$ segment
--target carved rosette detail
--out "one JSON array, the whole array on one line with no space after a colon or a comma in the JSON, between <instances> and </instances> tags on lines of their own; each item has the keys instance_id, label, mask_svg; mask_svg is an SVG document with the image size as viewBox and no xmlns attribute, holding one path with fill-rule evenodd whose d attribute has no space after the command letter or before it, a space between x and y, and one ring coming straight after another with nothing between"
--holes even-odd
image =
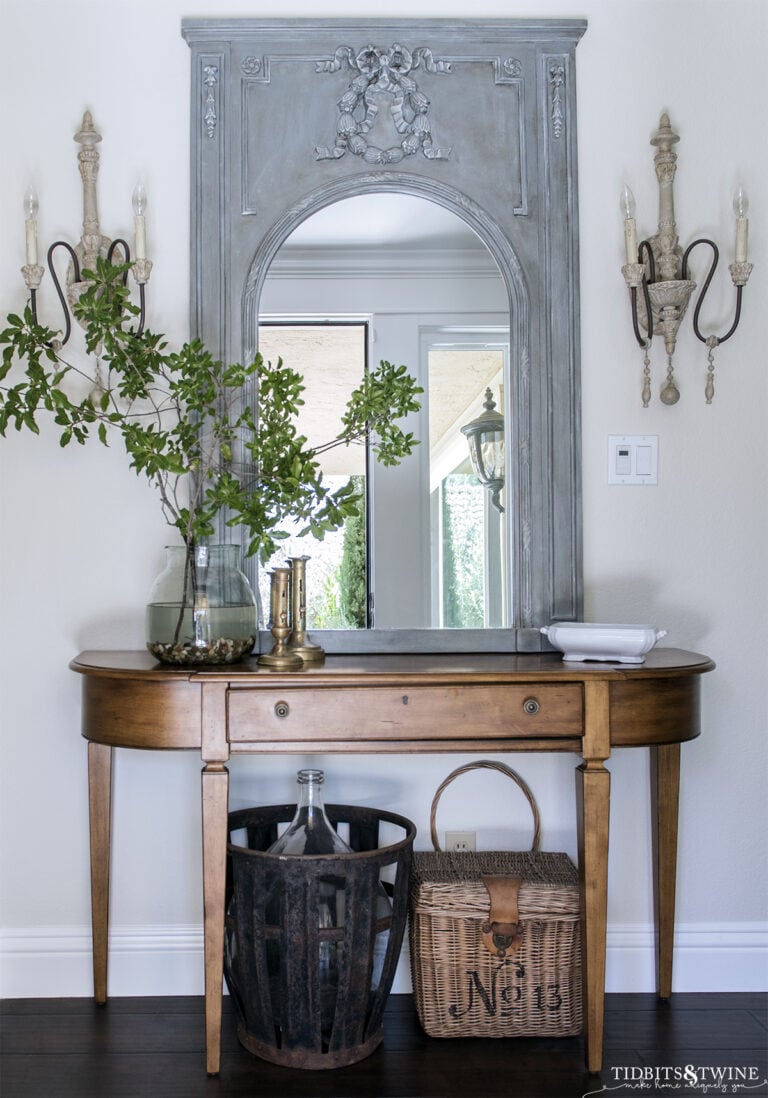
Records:
<instances>
[{"instance_id":1,"label":"carved rosette detail","mask_svg":"<svg viewBox=\"0 0 768 1098\"><path fill-rule=\"evenodd\" d=\"M208 138L213 138L218 120L215 91L218 85L218 67L214 65L206 65L204 68L203 83L206 89L206 94L203 120Z\"/></svg>"},{"instance_id":2,"label":"carved rosette detail","mask_svg":"<svg viewBox=\"0 0 768 1098\"><path fill-rule=\"evenodd\" d=\"M315 68L318 73L336 73L346 65L355 74L338 103L335 144L331 147L317 146L314 153L317 160L340 159L347 151L371 164L394 164L421 151L427 159L450 159L452 149L439 147L433 141L429 116L430 101L409 74L421 67L427 73L440 75L451 73L451 63L435 59L429 49L421 47L412 52L396 42L386 50L369 44L356 54L349 46L340 46L330 60L318 61Z\"/></svg>"},{"instance_id":3,"label":"carved rosette detail","mask_svg":"<svg viewBox=\"0 0 768 1098\"><path fill-rule=\"evenodd\" d=\"M561 137L564 129L565 117L562 93L565 81L565 67L561 64L550 66L549 72L551 95L551 121L553 134L556 139Z\"/></svg>"},{"instance_id":4,"label":"carved rosette detail","mask_svg":"<svg viewBox=\"0 0 768 1098\"><path fill-rule=\"evenodd\" d=\"M246 76L255 76L260 74L262 70L262 61L257 57L253 55L248 55L241 61L241 71Z\"/></svg>"},{"instance_id":5,"label":"carved rosette detail","mask_svg":"<svg viewBox=\"0 0 768 1098\"><path fill-rule=\"evenodd\" d=\"M516 79L520 77L522 73L522 64L520 60L515 58L509 57L504 60L503 65L503 69L505 77Z\"/></svg>"}]
</instances>

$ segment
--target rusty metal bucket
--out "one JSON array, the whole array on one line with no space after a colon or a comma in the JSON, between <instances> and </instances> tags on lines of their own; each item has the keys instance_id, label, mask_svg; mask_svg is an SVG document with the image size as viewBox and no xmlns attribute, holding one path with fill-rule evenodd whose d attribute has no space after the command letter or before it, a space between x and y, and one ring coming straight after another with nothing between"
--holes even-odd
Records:
<instances>
[{"instance_id":1,"label":"rusty metal bucket","mask_svg":"<svg viewBox=\"0 0 768 1098\"><path fill-rule=\"evenodd\" d=\"M383 1012L393 981L406 924L415 824L401 816L379 810L345 805L326 805L326 812L333 826L348 825L350 854L286 856L267 853L278 836L278 824L292 821L296 805L282 805L239 810L228 815L227 909L224 972L237 1015L239 1040L249 1051L263 1059L289 1067L311 1069L334 1068L352 1064L370 1055L383 1040ZM319 927L315 908L320 884L329 879L336 881L343 897L345 915L340 926ZM321 952L332 941L337 960L337 983L329 1004L322 995ZM390 845L378 846L381 824L394 825L404 836ZM383 918L376 909L381 882L391 897L391 912ZM383 961L373 958L377 942L387 941ZM276 891L280 893L279 916L273 914ZM246 846L232 841L240 833L245 833Z\"/></svg>"}]
</instances>

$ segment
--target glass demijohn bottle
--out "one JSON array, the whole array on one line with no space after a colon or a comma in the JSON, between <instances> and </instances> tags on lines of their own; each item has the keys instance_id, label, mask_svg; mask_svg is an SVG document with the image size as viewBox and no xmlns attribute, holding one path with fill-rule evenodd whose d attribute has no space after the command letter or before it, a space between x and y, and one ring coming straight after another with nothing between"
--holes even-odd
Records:
<instances>
[{"instance_id":1,"label":"glass demijohn bottle","mask_svg":"<svg viewBox=\"0 0 768 1098\"><path fill-rule=\"evenodd\" d=\"M290 856L352 854L352 849L337 833L326 814L323 797L324 772L315 768L298 771L298 803L294 817L287 829L268 850L269 855ZM318 963L320 993L321 1033L325 1043L329 1040L332 1027L339 981L339 964L345 954L343 944L337 940L320 939ZM319 878L317 892L317 923L320 928L344 927L345 918L345 879L339 875ZM266 920L268 924L281 926L283 896L278 877L269 890L266 906ZM371 986L376 987L380 980L389 933L389 929L376 933ZM386 891L380 881L376 893L374 917L378 920L387 919L389 927L392 908ZM274 947L275 943L270 943L274 948L268 950L268 967L272 982L279 972L280 958Z\"/></svg>"},{"instance_id":2,"label":"glass demijohn bottle","mask_svg":"<svg viewBox=\"0 0 768 1098\"><path fill-rule=\"evenodd\" d=\"M297 773L298 801L295 815L288 828L268 849L269 854L306 855L342 853L352 853L351 848L338 834L330 822L325 811L323 795L324 771L317 769L302 769Z\"/></svg>"}]
</instances>

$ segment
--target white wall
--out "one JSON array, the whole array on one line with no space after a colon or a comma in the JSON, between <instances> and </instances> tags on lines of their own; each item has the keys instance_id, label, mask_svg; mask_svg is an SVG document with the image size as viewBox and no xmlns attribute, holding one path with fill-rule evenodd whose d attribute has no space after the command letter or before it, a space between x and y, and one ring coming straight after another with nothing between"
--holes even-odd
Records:
<instances>
[{"instance_id":1,"label":"white wall","mask_svg":"<svg viewBox=\"0 0 768 1098\"><path fill-rule=\"evenodd\" d=\"M761 0L543 0L525 7L502 0L479 0L475 16L587 16L590 25L577 50L581 227L585 570L588 619L648 620L670 630L666 643L709 653L719 666L703 683L703 735L684 749L680 839L677 988L731 989L765 987L766 587L766 364L764 350L768 201L763 78L768 8ZM0 717L2 721L1 992L7 995L88 995L88 879L85 749L79 737L79 683L66 664L81 648L141 646L145 595L160 564L166 534L152 492L129 472L120 449L59 448L54 428L36 438L18 434L0 442ZM155 265L149 289L151 323L177 340L186 334L188 289L188 50L179 33L181 16L218 14L209 1L4 0L1 17L6 95L0 200L2 313L23 307L23 192L33 179L40 197L41 240L79 236L81 201L72 137L87 106L104 137L99 191L102 223L112 235L131 231L130 195L138 177L148 186L150 247ZM683 394L678 406L640 408L640 357L631 334L621 264L620 186L630 178L637 198L641 231L653 229L657 206L649 137L665 108L681 135L676 193L681 236L712 235L722 242L726 259L732 242L731 194L743 178L752 195L751 256L755 263L739 332L719 353L715 403L704 405L705 351L686 331L676 361ZM124 753L116 760L112 918L116 932L112 993L200 991L199 759L193 754ZM645 752L618 752L610 764L613 776L608 987L642 991L650 986L651 901ZM413 818L426 845L431 794L456 757L325 759L332 799L388 806ZM520 756L516 763L533 785L543 813L545 847L575 852L573 758ZM503 780L476 775L442 804L440 824L486 832L511 818L521 822L512 841L522 844L525 812L510 804ZM659 434L660 478L657 488L615 488L606 485L606 438L615 433ZM233 764L233 804L268 803L292 793L294 763L277 758ZM250 16L360 15L358 1L229 0L226 14ZM397 1L388 16L465 16L460 0ZM724 270L706 310L705 325L727 325L732 300ZM42 295L46 316L53 307L50 282ZM654 389L663 373L656 351Z\"/></svg>"}]
</instances>

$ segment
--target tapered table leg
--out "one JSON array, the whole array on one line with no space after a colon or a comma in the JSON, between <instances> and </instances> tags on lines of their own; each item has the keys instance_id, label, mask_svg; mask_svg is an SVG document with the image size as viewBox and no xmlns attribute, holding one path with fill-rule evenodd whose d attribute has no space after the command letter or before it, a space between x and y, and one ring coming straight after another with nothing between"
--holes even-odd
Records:
<instances>
[{"instance_id":1,"label":"tapered table leg","mask_svg":"<svg viewBox=\"0 0 768 1098\"><path fill-rule=\"evenodd\" d=\"M657 979L657 994L663 999L670 998L672 990L672 980L676 882L680 763L680 743L652 746L650 750L652 815Z\"/></svg>"},{"instance_id":2,"label":"tapered table leg","mask_svg":"<svg viewBox=\"0 0 768 1098\"><path fill-rule=\"evenodd\" d=\"M222 1007L223 957L224 944L228 790L229 774L226 767L219 765L213 766L209 764L202 772L203 879L204 909L206 1055L206 1070L211 1076L219 1073Z\"/></svg>"},{"instance_id":3,"label":"tapered table leg","mask_svg":"<svg viewBox=\"0 0 768 1098\"><path fill-rule=\"evenodd\" d=\"M585 719L582 749L583 762L577 769L577 796L579 871L581 910L582 978L585 1045L587 1069L592 1072L600 1072L602 1064L605 984L607 905L610 786L610 774L603 764L610 754L610 695L608 683L594 682L584 683Z\"/></svg>"},{"instance_id":4,"label":"tapered table leg","mask_svg":"<svg viewBox=\"0 0 768 1098\"><path fill-rule=\"evenodd\" d=\"M592 1072L600 1071L602 1063L604 1013L607 900L607 874L610 773L602 766L592 769L585 763L577 768L577 804L579 819L579 860L581 903L582 970L585 1038L587 1069Z\"/></svg>"},{"instance_id":5,"label":"tapered table leg","mask_svg":"<svg viewBox=\"0 0 768 1098\"><path fill-rule=\"evenodd\" d=\"M92 936L94 996L96 1002L102 1004L107 1000L110 856L112 747L90 742L88 748L89 806L91 877Z\"/></svg>"}]
</instances>

